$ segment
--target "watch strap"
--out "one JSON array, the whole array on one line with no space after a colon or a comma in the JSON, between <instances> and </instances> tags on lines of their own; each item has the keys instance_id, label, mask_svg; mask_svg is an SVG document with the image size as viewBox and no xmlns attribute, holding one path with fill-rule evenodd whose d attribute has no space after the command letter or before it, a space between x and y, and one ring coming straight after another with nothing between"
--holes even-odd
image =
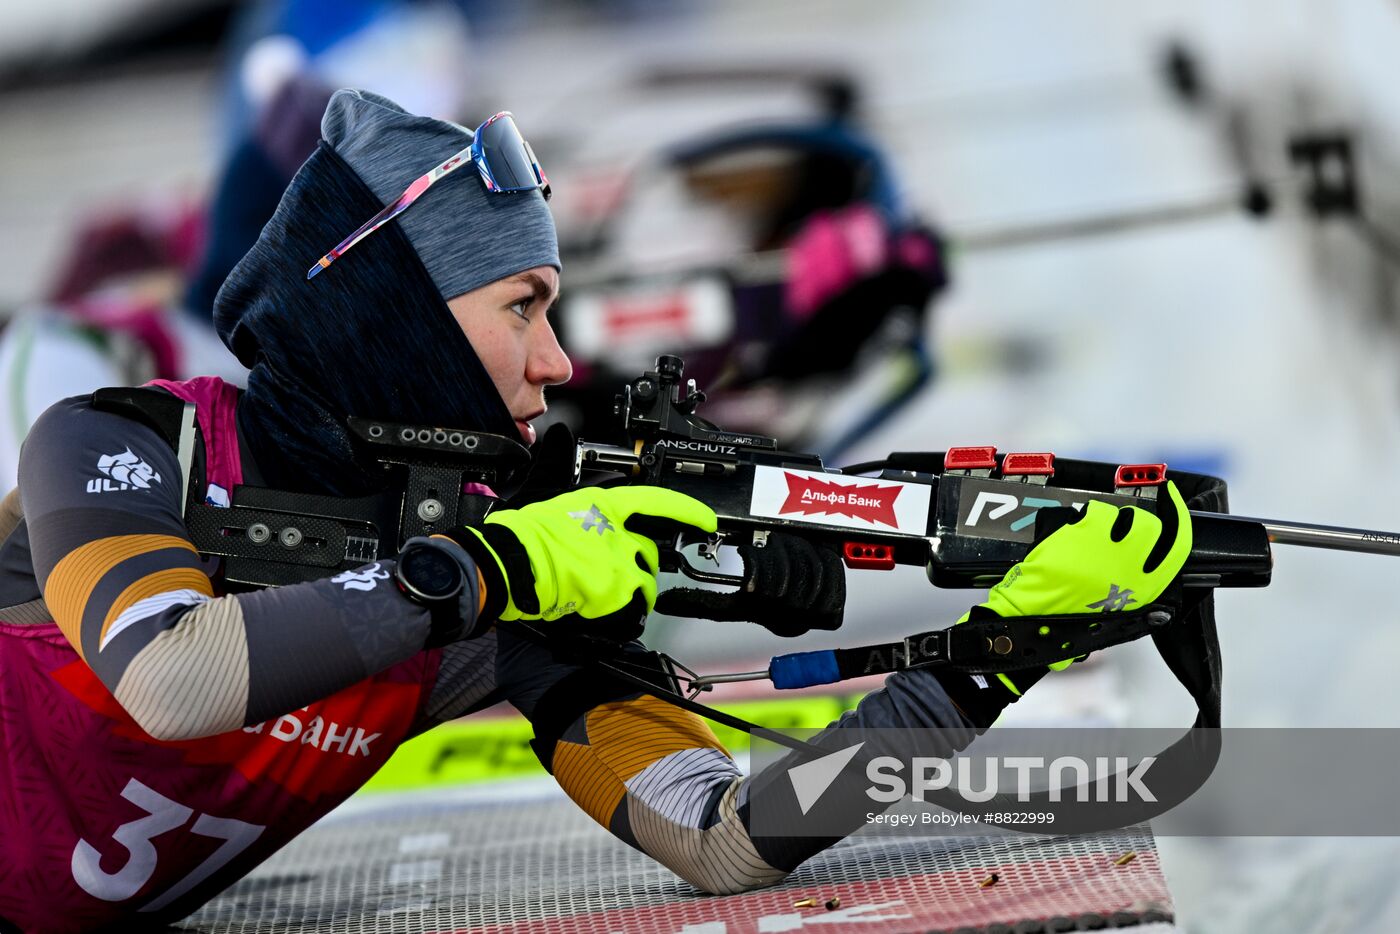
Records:
<instances>
[{"instance_id":1,"label":"watch strap","mask_svg":"<svg viewBox=\"0 0 1400 934\"><path fill-rule=\"evenodd\" d=\"M510 596L503 566L499 559L478 530L464 526L449 533L440 533L431 537L444 539L458 545L473 562L485 588L484 604L479 596L476 605L480 607L477 617L479 624L488 625L497 621L505 610Z\"/></svg>"},{"instance_id":2,"label":"watch strap","mask_svg":"<svg viewBox=\"0 0 1400 934\"><path fill-rule=\"evenodd\" d=\"M430 619L429 631L424 643L424 648L437 648L459 640L468 635L468 611L474 614L478 600L479 579L458 545L447 538L436 541L420 538L406 543L396 564L394 577L407 598L428 610ZM460 585L453 595L439 599L428 599L414 593L405 586L408 582L403 572L403 555L411 548L430 548L454 563L460 576Z\"/></svg>"}]
</instances>

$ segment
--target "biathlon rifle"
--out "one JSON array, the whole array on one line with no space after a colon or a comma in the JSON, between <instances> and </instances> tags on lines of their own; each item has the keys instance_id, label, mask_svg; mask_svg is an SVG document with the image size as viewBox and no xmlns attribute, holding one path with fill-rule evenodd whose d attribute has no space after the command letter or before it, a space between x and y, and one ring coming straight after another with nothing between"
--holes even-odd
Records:
<instances>
[{"instance_id":1,"label":"biathlon rifle","mask_svg":"<svg viewBox=\"0 0 1400 934\"><path fill-rule=\"evenodd\" d=\"M991 446L892 454L883 460L832 469L813 454L783 451L775 438L723 430L696 414L706 396L684 377L682 358L667 355L625 387L614 409L630 444L623 446L578 442L575 474L585 483L591 474L624 476L631 482L662 485L704 501L718 516L718 534L696 543L681 537L662 542L661 567L702 582L743 587L746 580L698 566L681 549L698 543L702 559L714 556L720 546L751 542L760 548L772 532L793 533L837 548L851 570L887 570L901 564L924 568L934 586L975 588L995 585L1035 544L1037 512L1054 507L1081 507L1089 500L1151 508L1168 476L1166 464L1115 464L1057 458L1051 453L999 453ZM1155 606L1114 615L1114 625L1104 627L1102 614L1066 615L1046 632L1045 620L985 620L909 637L901 643L776 656L766 671L685 677L691 698L723 681L771 680L777 688L797 688L908 668L945 666L975 674L1026 669L1141 637L1170 623L1170 608ZM1179 582L1186 591L1220 587L1261 587L1270 583L1273 543L1400 555L1400 534L1244 517L1193 509L1193 547ZM1171 473L1189 500L1193 491L1215 490L1223 503L1224 482L1201 474Z\"/></svg>"}]
</instances>

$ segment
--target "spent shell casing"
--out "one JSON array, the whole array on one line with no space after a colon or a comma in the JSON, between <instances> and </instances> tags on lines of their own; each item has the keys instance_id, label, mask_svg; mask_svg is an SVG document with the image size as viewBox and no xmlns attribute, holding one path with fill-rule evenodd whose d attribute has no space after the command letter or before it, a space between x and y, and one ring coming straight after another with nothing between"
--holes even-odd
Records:
<instances>
[{"instance_id":1,"label":"spent shell casing","mask_svg":"<svg viewBox=\"0 0 1400 934\"><path fill-rule=\"evenodd\" d=\"M1129 851L1115 860L1114 865L1117 866L1124 866L1135 860L1138 854L1134 851Z\"/></svg>"},{"instance_id":2,"label":"spent shell casing","mask_svg":"<svg viewBox=\"0 0 1400 934\"><path fill-rule=\"evenodd\" d=\"M979 883L979 888L986 888L998 884L1000 874L993 872Z\"/></svg>"},{"instance_id":3,"label":"spent shell casing","mask_svg":"<svg viewBox=\"0 0 1400 934\"><path fill-rule=\"evenodd\" d=\"M841 905L841 900L839 896L834 896L825 902L825 908L829 911L839 909Z\"/></svg>"},{"instance_id":4,"label":"spent shell casing","mask_svg":"<svg viewBox=\"0 0 1400 934\"><path fill-rule=\"evenodd\" d=\"M794 902L793 908L806 908L815 907L816 903L815 898L809 897Z\"/></svg>"}]
</instances>

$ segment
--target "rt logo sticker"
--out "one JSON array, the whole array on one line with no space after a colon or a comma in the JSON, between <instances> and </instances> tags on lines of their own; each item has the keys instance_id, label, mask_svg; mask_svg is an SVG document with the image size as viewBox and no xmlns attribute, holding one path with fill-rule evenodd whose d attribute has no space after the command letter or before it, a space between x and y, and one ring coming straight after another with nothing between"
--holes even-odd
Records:
<instances>
[{"instance_id":1,"label":"rt logo sticker","mask_svg":"<svg viewBox=\"0 0 1400 934\"><path fill-rule=\"evenodd\" d=\"M986 506L986 518L993 520L1000 519L1022 506L1032 511L1009 521L1010 531L1018 531L1033 526L1040 509L1050 507L1059 507L1064 505L1060 500L1029 496L1021 499L1016 496L986 491L980 491L974 501L966 525L975 527L983 516ZM1071 503L1072 508L1082 509L1083 503Z\"/></svg>"},{"instance_id":2,"label":"rt logo sticker","mask_svg":"<svg viewBox=\"0 0 1400 934\"><path fill-rule=\"evenodd\" d=\"M1091 493L1074 489L1049 488L1011 481L957 478L956 492L957 506L957 532L970 537L1029 543L1033 541L1038 513L1044 509L1066 506L1080 511L1090 499L1116 506L1129 505L1144 505L1143 500L1119 494Z\"/></svg>"},{"instance_id":3,"label":"rt logo sticker","mask_svg":"<svg viewBox=\"0 0 1400 934\"><path fill-rule=\"evenodd\" d=\"M100 455L96 466L102 477L89 480L86 486L87 493L95 493L141 489L151 489L153 484L161 483L161 475L127 447L121 454Z\"/></svg>"}]
</instances>

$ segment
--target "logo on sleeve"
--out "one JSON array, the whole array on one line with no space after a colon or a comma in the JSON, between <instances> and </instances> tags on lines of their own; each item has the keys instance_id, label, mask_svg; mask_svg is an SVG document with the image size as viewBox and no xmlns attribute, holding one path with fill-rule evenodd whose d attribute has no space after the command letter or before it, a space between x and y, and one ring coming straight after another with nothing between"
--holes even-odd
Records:
<instances>
[{"instance_id":1,"label":"logo on sleeve","mask_svg":"<svg viewBox=\"0 0 1400 934\"><path fill-rule=\"evenodd\" d=\"M354 590L367 592L376 589L378 581L388 579L390 575L387 571L382 570L379 562L360 570L347 570L330 579L332 583L342 583L344 590Z\"/></svg>"},{"instance_id":2,"label":"logo on sleeve","mask_svg":"<svg viewBox=\"0 0 1400 934\"><path fill-rule=\"evenodd\" d=\"M86 488L87 492L95 493L141 489L149 489L162 482L160 474L127 447L124 451L118 454L101 455L97 462L97 470L104 476L88 481Z\"/></svg>"}]
</instances>

